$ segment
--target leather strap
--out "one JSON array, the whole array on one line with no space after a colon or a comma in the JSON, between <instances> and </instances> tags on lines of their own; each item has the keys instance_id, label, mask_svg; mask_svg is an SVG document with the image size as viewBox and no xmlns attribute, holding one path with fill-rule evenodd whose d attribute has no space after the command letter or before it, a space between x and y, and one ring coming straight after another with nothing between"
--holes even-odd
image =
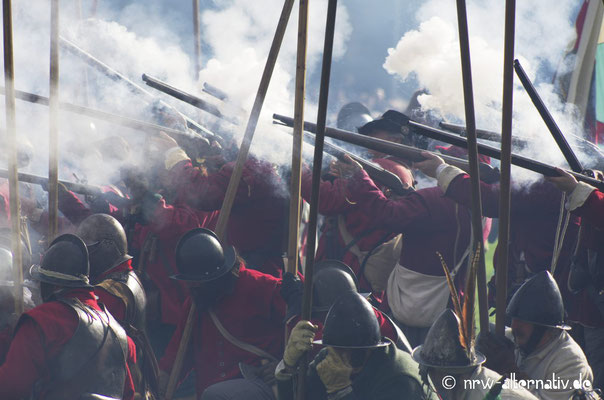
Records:
<instances>
[{"instance_id":1,"label":"leather strap","mask_svg":"<svg viewBox=\"0 0 604 400\"><path fill-rule=\"evenodd\" d=\"M241 341L229 333L226 329L222 324L211 308L208 312L214 324L223 337L235 346L246 351L258 356L262 358L269 359L273 361L278 361L274 356L258 347Z\"/></svg>"}]
</instances>

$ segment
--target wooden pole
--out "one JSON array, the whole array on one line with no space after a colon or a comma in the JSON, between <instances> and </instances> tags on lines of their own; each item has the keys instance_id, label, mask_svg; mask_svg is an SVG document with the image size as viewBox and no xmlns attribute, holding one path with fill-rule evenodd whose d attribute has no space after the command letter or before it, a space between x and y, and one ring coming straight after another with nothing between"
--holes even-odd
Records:
<instances>
[{"instance_id":1,"label":"wooden pole","mask_svg":"<svg viewBox=\"0 0 604 400\"><path fill-rule=\"evenodd\" d=\"M479 306L480 326L481 331L489 332L488 301L486 287L486 272L484 254L482 223L482 214L478 155L475 120L475 116L471 70L471 65L467 16L465 0L457 0L457 9L463 86L468 146L468 158L470 166L470 176L472 184L472 220L473 242L472 246L473 252L480 251L479 264L477 274L477 282Z\"/></svg>"},{"instance_id":2,"label":"wooden pole","mask_svg":"<svg viewBox=\"0 0 604 400\"><path fill-rule=\"evenodd\" d=\"M226 192L216 227L216 233L223 242L226 236L226 229L230 213L241 178L244 164L246 161L271 78L291 13L294 0L285 0L283 8L269 53L258 90L246 128L235 165ZM179 346L178 351L170 377L166 393L166 400L172 400L174 392L182 367L183 360L189 344L196 313L196 308L193 302L191 307Z\"/></svg>"},{"instance_id":3,"label":"wooden pole","mask_svg":"<svg viewBox=\"0 0 604 400\"><path fill-rule=\"evenodd\" d=\"M196 80L199 78L199 73L201 69L201 45L200 30L199 15L200 11L199 6L199 0L193 0L193 29L194 37L195 59L195 72L194 76Z\"/></svg>"},{"instance_id":4,"label":"wooden pole","mask_svg":"<svg viewBox=\"0 0 604 400\"><path fill-rule=\"evenodd\" d=\"M337 0L329 0L327 13L322 68L317 120L317 128L314 151L312 185L306 257L304 290L302 310L302 319L310 321L312 308L312 287L314 267L319 197L319 189L321 177L325 132L332 58L337 6ZM308 354L303 358L298 378L297 399L305 399L305 381L308 364Z\"/></svg>"},{"instance_id":5,"label":"wooden pole","mask_svg":"<svg viewBox=\"0 0 604 400\"><path fill-rule=\"evenodd\" d=\"M292 148L292 158L289 207L289 224L288 247L286 271L291 272L295 274L298 270L298 256L299 234L301 200L300 196L301 188L302 153L303 139L304 113L306 65L308 20L308 0L300 0L299 9L296 74L295 91L294 120Z\"/></svg>"},{"instance_id":6,"label":"wooden pole","mask_svg":"<svg viewBox=\"0 0 604 400\"><path fill-rule=\"evenodd\" d=\"M48 240L49 244L56 237L58 230L58 129L59 97L59 0L51 0L50 58L49 123L49 182L48 186L49 216L49 229Z\"/></svg>"},{"instance_id":7,"label":"wooden pole","mask_svg":"<svg viewBox=\"0 0 604 400\"><path fill-rule=\"evenodd\" d=\"M23 295L22 284L23 280L22 269L22 257L20 223L20 212L18 188L16 130L16 115L15 106L14 83L13 43L12 24L12 9L11 0L3 0L3 34L4 56L4 74L6 90L5 104L8 150L9 188L9 196L12 234L11 247L13 258L13 270L15 294L15 313L19 316L23 311Z\"/></svg>"},{"instance_id":8,"label":"wooden pole","mask_svg":"<svg viewBox=\"0 0 604 400\"><path fill-rule=\"evenodd\" d=\"M507 303L508 260L509 250L509 233L511 198L511 189L510 185L511 177L512 126L513 103L514 55L515 27L515 0L506 0L505 19L505 32L503 80L502 121L500 179L499 229L498 245L499 249L496 273L496 333L504 336L505 330L506 309Z\"/></svg>"}]
</instances>

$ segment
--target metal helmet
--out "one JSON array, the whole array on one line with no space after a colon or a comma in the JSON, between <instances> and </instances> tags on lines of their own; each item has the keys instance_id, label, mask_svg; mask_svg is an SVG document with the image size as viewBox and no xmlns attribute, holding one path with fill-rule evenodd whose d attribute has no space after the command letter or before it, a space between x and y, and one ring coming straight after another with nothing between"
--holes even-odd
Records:
<instances>
[{"instance_id":1,"label":"metal helmet","mask_svg":"<svg viewBox=\"0 0 604 400\"><path fill-rule=\"evenodd\" d=\"M343 106L338 113L337 120L337 128L353 132L357 132L358 128L373 120L370 113L369 109L359 102L352 102Z\"/></svg>"},{"instance_id":2,"label":"metal helmet","mask_svg":"<svg viewBox=\"0 0 604 400\"><path fill-rule=\"evenodd\" d=\"M13 268L13 261L12 252L6 248L0 247L0 287L10 287L14 286Z\"/></svg>"},{"instance_id":3,"label":"metal helmet","mask_svg":"<svg viewBox=\"0 0 604 400\"><path fill-rule=\"evenodd\" d=\"M338 298L338 300L333 304L328 313L325 320L322 339L314 341L314 343L332 347L349 348L371 348L387 346L389 343L381 340L381 333L379 324L373 308L369 302L361 295L353 291L349 291Z\"/></svg>"},{"instance_id":4,"label":"metal helmet","mask_svg":"<svg viewBox=\"0 0 604 400\"><path fill-rule=\"evenodd\" d=\"M471 369L484 363L486 359L484 355L472 348L470 357L460 340L460 321L457 315L450 309L445 309L435 321L429 330L423 345L416 347L413 351L412 356L415 361L424 366L429 367L453 371L463 371Z\"/></svg>"},{"instance_id":5,"label":"metal helmet","mask_svg":"<svg viewBox=\"0 0 604 400\"><path fill-rule=\"evenodd\" d=\"M83 220L76 231L76 235L80 237L84 242L88 249L90 264L90 275L93 281L99 276L105 272L115 267L132 258L127 252L127 241L126 234L121 224L113 217L107 214L93 214Z\"/></svg>"},{"instance_id":6,"label":"metal helmet","mask_svg":"<svg viewBox=\"0 0 604 400\"><path fill-rule=\"evenodd\" d=\"M67 287L83 287L88 288L92 287L89 283L89 264L87 247L83 241L75 235L69 234L65 234L56 238L51 244L47 251L43 254L41 265L33 265L29 271L33 279L53 285Z\"/></svg>"},{"instance_id":7,"label":"metal helmet","mask_svg":"<svg viewBox=\"0 0 604 400\"><path fill-rule=\"evenodd\" d=\"M567 330L572 329L563 322L565 314L563 300L557 284L549 271L541 271L524 283L518 290L511 299L506 311L509 318L515 318L527 322L539 325Z\"/></svg>"},{"instance_id":8,"label":"metal helmet","mask_svg":"<svg viewBox=\"0 0 604 400\"><path fill-rule=\"evenodd\" d=\"M358 292L358 284L357 279L352 269L342 262L335 260L323 260L316 263L313 278L313 312L323 312L328 311L338 298L343 294L350 291Z\"/></svg>"},{"instance_id":9,"label":"metal helmet","mask_svg":"<svg viewBox=\"0 0 604 400\"><path fill-rule=\"evenodd\" d=\"M196 282L207 282L215 280L225 275L231 271L235 265L237 260L237 256L235 250L232 246L227 246L223 247L215 233L210 230L203 228L196 228L187 232L179 241L176 248L176 266L179 273L173 276L172 279Z\"/></svg>"}]
</instances>

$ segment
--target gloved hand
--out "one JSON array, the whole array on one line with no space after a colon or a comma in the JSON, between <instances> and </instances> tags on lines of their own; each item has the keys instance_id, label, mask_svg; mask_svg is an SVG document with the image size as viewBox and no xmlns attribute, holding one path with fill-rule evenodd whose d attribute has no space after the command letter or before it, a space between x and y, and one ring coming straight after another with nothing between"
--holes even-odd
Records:
<instances>
[{"instance_id":1,"label":"gloved hand","mask_svg":"<svg viewBox=\"0 0 604 400\"><path fill-rule=\"evenodd\" d=\"M425 157L425 160L417 162L413 162L413 168L417 169L426 175L433 178L437 178L436 173L437 170L440 165L444 164L444 160L436 154L426 151L421 152L422 157Z\"/></svg>"},{"instance_id":2,"label":"gloved hand","mask_svg":"<svg viewBox=\"0 0 604 400\"><path fill-rule=\"evenodd\" d=\"M355 175L359 171L363 169L362 165L358 162L347 155L344 155L343 159L335 162L330 165L330 173L334 176L339 178L348 179Z\"/></svg>"},{"instance_id":3,"label":"gloved hand","mask_svg":"<svg viewBox=\"0 0 604 400\"><path fill-rule=\"evenodd\" d=\"M305 352L309 351L312 347L312 343L318 328L317 326L308 321L301 320L295 326L291 333L283 355L283 361L287 367L292 368L296 366L299 360Z\"/></svg>"},{"instance_id":4,"label":"gloved hand","mask_svg":"<svg viewBox=\"0 0 604 400\"><path fill-rule=\"evenodd\" d=\"M327 393L333 393L339 391L348 387L352 384L351 379L353 368L347 360L340 356L340 355L333 347L328 347L328 355L319 363L317 365L316 369L319 377L325 386Z\"/></svg>"},{"instance_id":5,"label":"gloved hand","mask_svg":"<svg viewBox=\"0 0 604 400\"><path fill-rule=\"evenodd\" d=\"M269 386L276 384L275 372L277 365L280 361L268 361L260 366L258 370L257 369L258 376L263 382Z\"/></svg>"},{"instance_id":6,"label":"gloved hand","mask_svg":"<svg viewBox=\"0 0 604 400\"><path fill-rule=\"evenodd\" d=\"M298 276L290 272L286 272L283 276L281 290L280 288L280 293L287 306L287 312L286 319L288 320L293 316L300 315L304 289L302 282Z\"/></svg>"},{"instance_id":7,"label":"gloved hand","mask_svg":"<svg viewBox=\"0 0 604 400\"><path fill-rule=\"evenodd\" d=\"M502 374L510 373L518 369L516 364L514 351L515 347L514 343L507 338L491 333L483 333L481 332L477 339L477 349L485 355L487 359L485 363L486 367Z\"/></svg>"}]
</instances>

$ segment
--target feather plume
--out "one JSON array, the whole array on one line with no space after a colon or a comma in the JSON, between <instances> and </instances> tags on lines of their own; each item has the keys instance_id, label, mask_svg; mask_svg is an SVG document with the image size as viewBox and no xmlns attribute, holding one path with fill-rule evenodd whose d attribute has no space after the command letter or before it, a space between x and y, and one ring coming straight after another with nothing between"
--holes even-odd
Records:
<instances>
[{"instance_id":1,"label":"feather plume","mask_svg":"<svg viewBox=\"0 0 604 400\"><path fill-rule=\"evenodd\" d=\"M475 333L475 320L474 316L476 292L476 276L481 254L481 243L479 243L474 254L467 276L464 298L461 317L461 322L464 327L464 331L465 337L463 343L469 357L472 358L472 350L474 349Z\"/></svg>"},{"instance_id":2,"label":"feather plume","mask_svg":"<svg viewBox=\"0 0 604 400\"><path fill-rule=\"evenodd\" d=\"M444 270L448 286L450 291L455 313L461 321L462 319L462 309L458 292L455 286L453 277L452 277L449 269L444 259L438 251L437 253ZM465 326L464 324L460 324L459 330L460 340L463 344L466 336L465 331L464 333Z\"/></svg>"}]
</instances>

